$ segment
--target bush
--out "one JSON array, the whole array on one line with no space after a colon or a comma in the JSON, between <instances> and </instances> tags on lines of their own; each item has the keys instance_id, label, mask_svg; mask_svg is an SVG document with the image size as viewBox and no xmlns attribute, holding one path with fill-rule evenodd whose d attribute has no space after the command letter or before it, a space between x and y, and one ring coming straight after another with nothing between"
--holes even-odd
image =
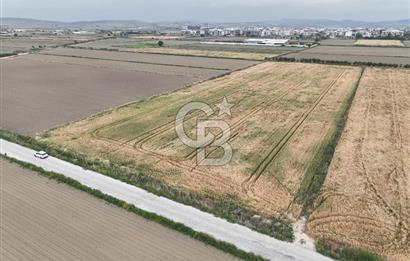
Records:
<instances>
[{"instance_id":1,"label":"bush","mask_svg":"<svg viewBox=\"0 0 410 261\"><path fill-rule=\"evenodd\" d=\"M164 45L164 42L160 40L159 42L158 40L158 46L161 47Z\"/></svg>"}]
</instances>

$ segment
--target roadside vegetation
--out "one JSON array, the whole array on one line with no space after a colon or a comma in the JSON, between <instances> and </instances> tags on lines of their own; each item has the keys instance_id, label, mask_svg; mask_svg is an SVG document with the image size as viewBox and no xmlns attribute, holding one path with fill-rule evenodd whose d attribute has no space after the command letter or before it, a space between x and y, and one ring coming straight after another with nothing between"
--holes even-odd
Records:
<instances>
[{"instance_id":1,"label":"roadside vegetation","mask_svg":"<svg viewBox=\"0 0 410 261\"><path fill-rule=\"evenodd\" d=\"M362 249L354 248L346 246L342 246L334 244L333 245L329 242L323 239L319 239L316 243L316 248L317 252L330 257L337 260L344 261L384 261L384 259L378 255L367 251Z\"/></svg>"},{"instance_id":2,"label":"roadside vegetation","mask_svg":"<svg viewBox=\"0 0 410 261\"><path fill-rule=\"evenodd\" d=\"M124 168L115 163L109 163L90 158L82 154L64 149L54 144L40 141L34 137L21 135L0 128L0 138L37 150L44 150L50 155L97 172L120 180L129 184L137 186L157 195L166 197L184 204L193 206L197 208L223 218L233 223L238 223L251 228L258 232L272 236L280 240L293 242L293 231L291 225L273 217L267 218L263 218L257 215L258 213L245 207L234 195L222 197L217 195L212 196L190 192L181 188L175 188L158 179L156 179L150 175L153 170L149 166L141 165L134 169Z\"/></svg>"}]
</instances>

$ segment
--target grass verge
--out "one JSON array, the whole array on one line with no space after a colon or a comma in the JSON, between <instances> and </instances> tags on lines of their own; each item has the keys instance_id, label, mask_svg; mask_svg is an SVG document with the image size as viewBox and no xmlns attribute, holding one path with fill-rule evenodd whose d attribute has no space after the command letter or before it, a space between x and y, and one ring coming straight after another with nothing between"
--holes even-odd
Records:
<instances>
[{"instance_id":1,"label":"grass verge","mask_svg":"<svg viewBox=\"0 0 410 261\"><path fill-rule=\"evenodd\" d=\"M237 223L248 227L256 231L273 237L280 240L292 242L294 238L292 226L288 223L274 217L260 218L256 212L245 207L235 195L226 195L224 196L199 194L187 191L181 188L171 186L160 180L156 179L149 175L150 169L143 165L139 166L134 169L123 168L115 163L111 163L107 164L98 160L89 158L81 154L61 148L54 144L47 143L40 141L34 137L21 135L0 128L0 138L37 150L45 150L51 155L66 161L111 177L146 190L154 194L165 197L183 204L192 206L196 208L222 218L232 223Z\"/></svg>"},{"instance_id":2,"label":"grass verge","mask_svg":"<svg viewBox=\"0 0 410 261\"><path fill-rule=\"evenodd\" d=\"M384 259L378 255L361 249L348 247L336 247L338 248L333 247L331 243L323 239L321 239L316 242L316 250L322 254L341 261L383 261Z\"/></svg>"},{"instance_id":3,"label":"grass verge","mask_svg":"<svg viewBox=\"0 0 410 261\"><path fill-rule=\"evenodd\" d=\"M178 223L151 212L145 211L123 201L103 193L99 190L93 189L83 185L77 181L59 174L52 172L48 172L41 168L34 165L1 155L0 157L17 164L22 167L36 172L43 176L71 186L84 192L86 192L96 197L121 208L138 215L144 218L158 223L168 228L175 230L195 239L200 241L241 259L252 261L261 261L265 259L252 253L249 253L239 249L233 245L216 239L204 233L195 231L181 223Z\"/></svg>"}]
</instances>

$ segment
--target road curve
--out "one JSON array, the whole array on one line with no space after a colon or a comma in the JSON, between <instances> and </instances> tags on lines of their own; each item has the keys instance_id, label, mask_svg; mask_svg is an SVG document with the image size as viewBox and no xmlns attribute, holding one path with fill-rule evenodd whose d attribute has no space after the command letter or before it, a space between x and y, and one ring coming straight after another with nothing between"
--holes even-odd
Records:
<instances>
[{"instance_id":1,"label":"road curve","mask_svg":"<svg viewBox=\"0 0 410 261\"><path fill-rule=\"evenodd\" d=\"M266 235L261 234L241 225L231 223L223 219L189 206L155 195L137 187L89 170L86 170L81 167L53 157L42 160L34 157L34 151L25 147L0 139L0 153L9 157L35 165L42 168L47 171L58 173L75 180L88 187L99 190L106 194L126 202L146 211L154 213L169 219L183 224L191 228L196 231L205 233L217 239L234 245L238 248L255 254L271 260L280 261L328 261L333 260L320 254L297 245L275 239Z\"/></svg>"}]
</instances>

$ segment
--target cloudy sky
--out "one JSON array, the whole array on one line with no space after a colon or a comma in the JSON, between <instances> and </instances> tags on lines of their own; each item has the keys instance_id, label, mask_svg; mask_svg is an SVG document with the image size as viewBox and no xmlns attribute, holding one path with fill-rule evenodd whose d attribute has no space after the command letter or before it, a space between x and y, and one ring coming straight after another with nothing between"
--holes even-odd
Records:
<instances>
[{"instance_id":1,"label":"cloudy sky","mask_svg":"<svg viewBox=\"0 0 410 261\"><path fill-rule=\"evenodd\" d=\"M258 21L276 20L283 18L303 18L314 19L321 18L341 20L346 19L373 21L408 19L410 11L409 0L0 0L2 4L2 16L7 17L17 17L64 21L114 19L128 19L148 21L182 21L180 20L223 22Z\"/></svg>"}]
</instances>

